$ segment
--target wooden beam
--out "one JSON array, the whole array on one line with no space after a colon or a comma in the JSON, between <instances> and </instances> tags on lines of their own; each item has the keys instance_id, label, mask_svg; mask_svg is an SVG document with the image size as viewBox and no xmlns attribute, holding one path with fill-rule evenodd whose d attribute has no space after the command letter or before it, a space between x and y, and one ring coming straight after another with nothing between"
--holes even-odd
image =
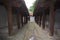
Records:
<instances>
[{"instance_id":1,"label":"wooden beam","mask_svg":"<svg viewBox=\"0 0 60 40\"><path fill-rule=\"evenodd\" d=\"M9 6L7 9L7 13L8 21L8 29L9 35L12 35L13 26L12 28L13 24L12 26L12 7Z\"/></svg>"},{"instance_id":2,"label":"wooden beam","mask_svg":"<svg viewBox=\"0 0 60 40\"><path fill-rule=\"evenodd\" d=\"M49 20L50 24L49 23L50 31L50 36L53 36L54 32L54 22L55 20L54 19L55 15L54 10L54 6L52 4L50 7L50 14L49 18L50 16Z\"/></svg>"}]
</instances>

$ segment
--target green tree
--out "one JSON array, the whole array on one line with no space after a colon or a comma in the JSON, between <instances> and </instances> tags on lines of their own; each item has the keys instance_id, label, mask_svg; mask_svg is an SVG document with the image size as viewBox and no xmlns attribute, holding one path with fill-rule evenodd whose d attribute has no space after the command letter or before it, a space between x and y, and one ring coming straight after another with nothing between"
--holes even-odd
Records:
<instances>
[{"instance_id":1,"label":"green tree","mask_svg":"<svg viewBox=\"0 0 60 40\"><path fill-rule=\"evenodd\" d=\"M29 9L29 11L33 12L34 11L35 1L33 4Z\"/></svg>"}]
</instances>

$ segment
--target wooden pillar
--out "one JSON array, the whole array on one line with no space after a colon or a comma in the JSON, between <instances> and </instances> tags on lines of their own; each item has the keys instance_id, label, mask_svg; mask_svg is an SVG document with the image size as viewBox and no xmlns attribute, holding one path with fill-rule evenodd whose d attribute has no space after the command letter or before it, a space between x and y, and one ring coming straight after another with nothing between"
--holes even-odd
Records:
<instances>
[{"instance_id":1,"label":"wooden pillar","mask_svg":"<svg viewBox=\"0 0 60 40\"><path fill-rule=\"evenodd\" d=\"M38 23L38 16L36 16L35 18L36 20L37 25Z\"/></svg>"},{"instance_id":2,"label":"wooden pillar","mask_svg":"<svg viewBox=\"0 0 60 40\"><path fill-rule=\"evenodd\" d=\"M37 16L35 16L35 20L37 24Z\"/></svg>"},{"instance_id":3,"label":"wooden pillar","mask_svg":"<svg viewBox=\"0 0 60 40\"><path fill-rule=\"evenodd\" d=\"M7 9L7 13L8 21L8 29L9 35L12 35L13 26L12 28L13 24L12 26L12 7L9 6Z\"/></svg>"},{"instance_id":4,"label":"wooden pillar","mask_svg":"<svg viewBox=\"0 0 60 40\"><path fill-rule=\"evenodd\" d=\"M23 16L21 14L21 23L23 27Z\"/></svg>"},{"instance_id":5,"label":"wooden pillar","mask_svg":"<svg viewBox=\"0 0 60 40\"><path fill-rule=\"evenodd\" d=\"M38 24L39 26L39 15L37 19Z\"/></svg>"},{"instance_id":6,"label":"wooden pillar","mask_svg":"<svg viewBox=\"0 0 60 40\"><path fill-rule=\"evenodd\" d=\"M45 10L43 10L42 21L42 28L45 29L45 18L46 20Z\"/></svg>"},{"instance_id":7,"label":"wooden pillar","mask_svg":"<svg viewBox=\"0 0 60 40\"><path fill-rule=\"evenodd\" d=\"M39 15L39 24L41 27L41 17Z\"/></svg>"},{"instance_id":8,"label":"wooden pillar","mask_svg":"<svg viewBox=\"0 0 60 40\"><path fill-rule=\"evenodd\" d=\"M20 13L20 28L22 28L22 15Z\"/></svg>"},{"instance_id":9,"label":"wooden pillar","mask_svg":"<svg viewBox=\"0 0 60 40\"><path fill-rule=\"evenodd\" d=\"M36 15L35 17L35 23L36 21Z\"/></svg>"},{"instance_id":10,"label":"wooden pillar","mask_svg":"<svg viewBox=\"0 0 60 40\"><path fill-rule=\"evenodd\" d=\"M26 24L28 21L28 19L26 15Z\"/></svg>"},{"instance_id":11,"label":"wooden pillar","mask_svg":"<svg viewBox=\"0 0 60 40\"><path fill-rule=\"evenodd\" d=\"M26 17L24 17L24 24L26 24Z\"/></svg>"},{"instance_id":12,"label":"wooden pillar","mask_svg":"<svg viewBox=\"0 0 60 40\"><path fill-rule=\"evenodd\" d=\"M20 29L21 27L21 13L20 15Z\"/></svg>"},{"instance_id":13,"label":"wooden pillar","mask_svg":"<svg viewBox=\"0 0 60 40\"><path fill-rule=\"evenodd\" d=\"M25 17L26 16L21 17L23 18L22 21L23 19L23 24L24 26L26 21Z\"/></svg>"},{"instance_id":14,"label":"wooden pillar","mask_svg":"<svg viewBox=\"0 0 60 40\"><path fill-rule=\"evenodd\" d=\"M36 17L37 23L38 25L39 17L39 16Z\"/></svg>"},{"instance_id":15,"label":"wooden pillar","mask_svg":"<svg viewBox=\"0 0 60 40\"><path fill-rule=\"evenodd\" d=\"M39 17L38 15L37 19L38 25L39 23Z\"/></svg>"},{"instance_id":16,"label":"wooden pillar","mask_svg":"<svg viewBox=\"0 0 60 40\"><path fill-rule=\"evenodd\" d=\"M17 13L17 24L19 30L20 28L20 15L21 14Z\"/></svg>"},{"instance_id":17,"label":"wooden pillar","mask_svg":"<svg viewBox=\"0 0 60 40\"><path fill-rule=\"evenodd\" d=\"M23 21L24 25L26 21L25 18L26 17L23 17Z\"/></svg>"},{"instance_id":18,"label":"wooden pillar","mask_svg":"<svg viewBox=\"0 0 60 40\"><path fill-rule=\"evenodd\" d=\"M54 32L54 21L55 21L54 19L55 15L54 10L54 6L52 4L50 7L50 15L49 16L50 20L49 18L50 25L49 23L50 31L50 36L53 36Z\"/></svg>"}]
</instances>

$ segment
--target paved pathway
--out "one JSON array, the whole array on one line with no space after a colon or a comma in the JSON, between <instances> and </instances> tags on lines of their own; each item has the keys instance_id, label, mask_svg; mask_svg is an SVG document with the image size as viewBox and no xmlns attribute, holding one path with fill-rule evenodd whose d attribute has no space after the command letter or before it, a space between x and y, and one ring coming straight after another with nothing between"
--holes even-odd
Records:
<instances>
[{"instance_id":1,"label":"paved pathway","mask_svg":"<svg viewBox=\"0 0 60 40\"><path fill-rule=\"evenodd\" d=\"M34 22L30 22L32 23L28 22L28 24L27 24L21 29L19 31L16 35L9 37L10 40L53 40L53 37L49 36L48 32L45 30L44 30L40 27Z\"/></svg>"}]
</instances>

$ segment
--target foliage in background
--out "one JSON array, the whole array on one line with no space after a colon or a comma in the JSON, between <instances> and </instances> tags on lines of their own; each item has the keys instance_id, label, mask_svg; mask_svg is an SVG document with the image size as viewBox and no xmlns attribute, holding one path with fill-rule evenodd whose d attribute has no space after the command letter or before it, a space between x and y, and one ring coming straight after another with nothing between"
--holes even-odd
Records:
<instances>
[{"instance_id":1,"label":"foliage in background","mask_svg":"<svg viewBox=\"0 0 60 40\"><path fill-rule=\"evenodd\" d=\"M35 1L33 4L29 9L29 11L33 12L34 10Z\"/></svg>"}]
</instances>

